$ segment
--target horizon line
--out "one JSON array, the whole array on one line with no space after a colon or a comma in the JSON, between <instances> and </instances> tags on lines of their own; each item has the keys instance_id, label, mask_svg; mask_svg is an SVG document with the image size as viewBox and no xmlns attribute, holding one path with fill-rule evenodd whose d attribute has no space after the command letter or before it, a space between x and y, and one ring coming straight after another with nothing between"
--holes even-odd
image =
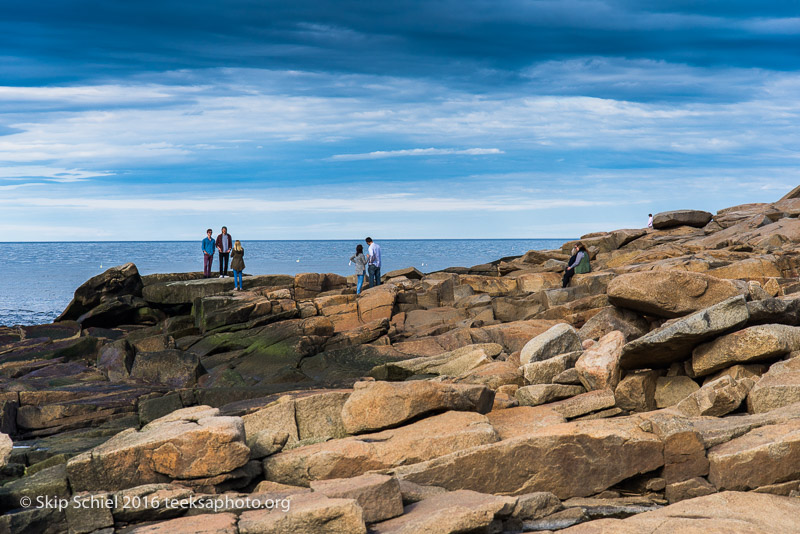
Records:
<instances>
[{"instance_id":1,"label":"horizon line","mask_svg":"<svg viewBox=\"0 0 800 534\"><path fill-rule=\"evenodd\" d=\"M49 241L0 241L0 244L38 244L61 243L180 243L195 242L197 239L183 239L179 240L71 240ZM380 241L524 241L528 240L565 241L570 241L580 238L549 238L545 237L539 238L498 238L490 237L488 238L394 238L380 239ZM334 242L347 241L364 241L364 238L355 238L349 239L346 238L342 239L249 239L248 242L268 242L272 241L289 242L301 242L324 241Z\"/></svg>"}]
</instances>

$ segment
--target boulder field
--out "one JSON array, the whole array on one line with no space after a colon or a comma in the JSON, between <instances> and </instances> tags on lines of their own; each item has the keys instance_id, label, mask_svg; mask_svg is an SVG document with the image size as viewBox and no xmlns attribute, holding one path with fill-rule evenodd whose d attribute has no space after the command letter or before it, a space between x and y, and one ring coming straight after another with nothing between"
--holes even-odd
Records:
<instances>
[{"instance_id":1,"label":"boulder field","mask_svg":"<svg viewBox=\"0 0 800 534\"><path fill-rule=\"evenodd\" d=\"M592 273L576 275L568 288L561 288L561 276L572 245L427 274L410 267L385 274L382 285L355 294L354 280L331 273L245 276L244 291L234 293L232 279L204 279L197 272L141 276L133 263L115 267L86 281L56 322L45 325L0 327L0 533L115 533L473 533L560 532L571 533L800 533L800 193L796 190L774 203L739 205L715 213L686 209L654 215L654 229L625 229L582 236L592 261Z\"/></svg>"}]
</instances>

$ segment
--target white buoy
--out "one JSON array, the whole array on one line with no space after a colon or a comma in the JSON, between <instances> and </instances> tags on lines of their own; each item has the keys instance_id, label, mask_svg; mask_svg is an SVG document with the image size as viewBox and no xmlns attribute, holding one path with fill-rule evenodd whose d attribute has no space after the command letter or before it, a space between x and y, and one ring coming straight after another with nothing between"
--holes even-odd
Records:
<instances>
[{"instance_id":1,"label":"white buoy","mask_svg":"<svg viewBox=\"0 0 800 534\"><path fill-rule=\"evenodd\" d=\"M296 262L299 263L300 261L300 259L297 259Z\"/></svg>"}]
</instances>

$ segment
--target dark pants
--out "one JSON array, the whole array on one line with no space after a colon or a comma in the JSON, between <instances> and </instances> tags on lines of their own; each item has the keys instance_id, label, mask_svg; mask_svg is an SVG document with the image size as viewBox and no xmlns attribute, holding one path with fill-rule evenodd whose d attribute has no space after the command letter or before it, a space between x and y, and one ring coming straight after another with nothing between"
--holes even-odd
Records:
<instances>
[{"instance_id":1,"label":"dark pants","mask_svg":"<svg viewBox=\"0 0 800 534\"><path fill-rule=\"evenodd\" d=\"M566 269L564 275L562 279L562 288L566 288L569 284L572 277L574 276L575 272L574 268L568 268L570 269Z\"/></svg>"},{"instance_id":2,"label":"dark pants","mask_svg":"<svg viewBox=\"0 0 800 534\"><path fill-rule=\"evenodd\" d=\"M381 282L380 267L373 265L369 265L368 267L369 281L370 287L374 287L379 286Z\"/></svg>"},{"instance_id":3,"label":"dark pants","mask_svg":"<svg viewBox=\"0 0 800 534\"><path fill-rule=\"evenodd\" d=\"M220 275L224 275L227 274L229 257L230 253L228 252L224 253L220 252L219 255Z\"/></svg>"},{"instance_id":4,"label":"dark pants","mask_svg":"<svg viewBox=\"0 0 800 534\"><path fill-rule=\"evenodd\" d=\"M204 252L204 276L207 278L211 276L211 272L213 260L213 255L208 254Z\"/></svg>"}]
</instances>

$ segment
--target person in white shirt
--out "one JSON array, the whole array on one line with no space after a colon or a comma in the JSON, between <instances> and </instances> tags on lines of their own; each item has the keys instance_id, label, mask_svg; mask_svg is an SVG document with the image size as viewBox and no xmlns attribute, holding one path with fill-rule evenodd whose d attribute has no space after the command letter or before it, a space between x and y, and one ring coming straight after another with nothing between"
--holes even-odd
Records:
<instances>
[{"instance_id":1,"label":"person in white shirt","mask_svg":"<svg viewBox=\"0 0 800 534\"><path fill-rule=\"evenodd\" d=\"M381 251L380 246L376 243L374 243L371 237L367 237L365 240L368 246L367 265L370 287L375 287L381 284L381 276L380 272L381 268Z\"/></svg>"},{"instance_id":2,"label":"person in white shirt","mask_svg":"<svg viewBox=\"0 0 800 534\"><path fill-rule=\"evenodd\" d=\"M649 218L647 226L649 228L653 228L653 215L651 214L649 214Z\"/></svg>"}]
</instances>

